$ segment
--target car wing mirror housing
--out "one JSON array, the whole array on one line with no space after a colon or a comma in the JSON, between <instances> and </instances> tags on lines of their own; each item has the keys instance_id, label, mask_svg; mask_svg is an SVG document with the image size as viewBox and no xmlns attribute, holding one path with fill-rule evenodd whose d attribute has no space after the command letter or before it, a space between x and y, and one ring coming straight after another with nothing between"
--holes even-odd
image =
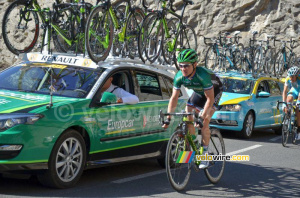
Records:
<instances>
[{"instance_id":1,"label":"car wing mirror housing","mask_svg":"<svg viewBox=\"0 0 300 198\"><path fill-rule=\"evenodd\" d=\"M270 93L263 91L262 91L258 93L258 97L261 97L266 98L270 96Z\"/></svg>"}]
</instances>

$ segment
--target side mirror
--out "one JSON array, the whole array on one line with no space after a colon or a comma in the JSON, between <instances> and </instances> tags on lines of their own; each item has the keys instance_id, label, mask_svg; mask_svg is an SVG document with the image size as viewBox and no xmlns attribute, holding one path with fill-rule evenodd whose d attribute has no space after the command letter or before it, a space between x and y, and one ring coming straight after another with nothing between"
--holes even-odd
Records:
<instances>
[{"instance_id":1,"label":"side mirror","mask_svg":"<svg viewBox=\"0 0 300 198\"><path fill-rule=\"evenodd\" d=\"M258 93L258 97L261 97L265 98L270 96L270 93L263 91L262 91Z\"/></svg>"}]
</instances>

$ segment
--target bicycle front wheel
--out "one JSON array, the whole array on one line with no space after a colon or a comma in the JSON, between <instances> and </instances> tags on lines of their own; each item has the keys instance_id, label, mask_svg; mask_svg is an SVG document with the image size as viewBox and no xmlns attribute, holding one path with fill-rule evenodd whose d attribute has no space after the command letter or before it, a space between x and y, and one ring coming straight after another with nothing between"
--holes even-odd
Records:
<instances>
[{"instance_id":1,"label":"bicycle front wheel","mask_svg":"<svg viewBox=\"0 0 300 198\"><path fill-rule=\"evenodd\" d=\"M101 6L97 6L99 7L94 8L89 16L88 20L87 21L85 33L85 39L87 51L89 56L93 61L97 63L100 61L104 61L110 53L111 47L113 43L113 36L114 30L111 18L109 13L105 7Z\"/></svg>"},{"instance_id":2,"label":"bicycle front wheel","mask_svg":"<svg viewBox=\"0 0 300 198\"><path fill-rule=\"evenodd\" d=\"M181 151L191 151L190 144L189 146L188 140L187 142L182 134L181 136L181 131L176 131L171 137L169 140L166 151L166 171L168 179L172 187L177 191L183 190L187 184L189 180L191 172L191 164L189 163L176 163Z\"/></svg>"},{"instance_id":3,"label":"bicycle front wheel","mask_svg":"<svg viewBox=\"0 0 300 198\"><path fill-rule=\"evenodd\" d=\"M282 144L285 148L287 143L288 140L289 132L291 129L291 120L289 118L285 118L282 125Z\"/></svg>"},{"instance_id":4,"label":"bicycle front wheel","mask_svg":"<svg viewBox=\"0 0 300 198\"><path fill-rule=\"evenodd\" d=\"M37 41L39 34L39 21L38 16L36 12L32 11L33 7L25 1L20 0L14 2L9 6L5 12L2 23L2 32L4 41L9 50L13 53L17 55L21 53L26 53L31 51L34 47Z\"/></svg>"},{"instance_id":5,"label":"bicycle front wheel","mask_svg":"<svg viewBox=\"0 0 300 198\"><path fill-rule=\"evenodd\" d=\"M222 154L223 155L225 155L225 145L221 134L219 130L217 129L211 129L211 138L209 144L208 151L208 155L214 156ZM211 161L209 166L206 170L205 168L205 174L207 178L210 182L215 184L216 183L220 180L224 172L225 164L225 159L221 160L223 161Z\"/></svg>"}]
</instances>

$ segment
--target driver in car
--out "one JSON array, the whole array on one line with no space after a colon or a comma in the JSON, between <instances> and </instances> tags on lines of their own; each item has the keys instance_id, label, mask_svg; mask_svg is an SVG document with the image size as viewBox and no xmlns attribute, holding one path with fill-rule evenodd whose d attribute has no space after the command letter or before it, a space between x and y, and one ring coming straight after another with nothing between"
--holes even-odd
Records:
<instances>
[{"instance_id":1,"label":"driver in car","mask_svg":"<svg viewBox=\"0 0 300 198\"><path fill-rule=\"evenodd\" d=\"M118 98L117 103L131 104L135 104L139 102L139 100L137 96L132 94L117 86L112 84L113 79L112 75L105 83L101 89L101 93L106 92L108 92L114 94Z\"/></svg>"}]
</instances>

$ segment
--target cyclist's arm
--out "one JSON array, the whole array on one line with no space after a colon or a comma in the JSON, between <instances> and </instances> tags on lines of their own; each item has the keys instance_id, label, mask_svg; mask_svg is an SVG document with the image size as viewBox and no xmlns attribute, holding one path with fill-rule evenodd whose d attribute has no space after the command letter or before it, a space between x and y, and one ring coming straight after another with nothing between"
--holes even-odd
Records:
<instances>
[{"instance_id":1,"label":"cyclist's arm","mask_svg":"<svg viewBox=\"0 0 300 198\"><path fill-rule=\"evenodd\" d=\"M177 105L180 92L180 89L177 89L173 88L172 96L171 96L168 107L168 113L173 113L175 110ZM172 118L170 117L172 116L167 116L168 119Z\"/></svg>"},{"instance_id":2,"label":"cyclist's arm","mask_svg":"<svg viewBox=\"0 0 300 198\"><path fill-rule=\"evenodd\" d=\"M286 102L288 90L288 86L286 85L284 85L283 93L282 94L282 98L283 102Z\"/></svg>"},{"instance_id":3,"label":"cyclist's arm","mask_svg":"<svg viewBox=\"0 0 300 198\"><path fill-rule=\"evenodd\" d=\"M207 99L207 100L204 107L202 115L203 119L204 118L207 116L211 109L214 103L214 88L210 88L212 89L206 90L204 92L205 96Z\"/></svg>"}]
</instances>

